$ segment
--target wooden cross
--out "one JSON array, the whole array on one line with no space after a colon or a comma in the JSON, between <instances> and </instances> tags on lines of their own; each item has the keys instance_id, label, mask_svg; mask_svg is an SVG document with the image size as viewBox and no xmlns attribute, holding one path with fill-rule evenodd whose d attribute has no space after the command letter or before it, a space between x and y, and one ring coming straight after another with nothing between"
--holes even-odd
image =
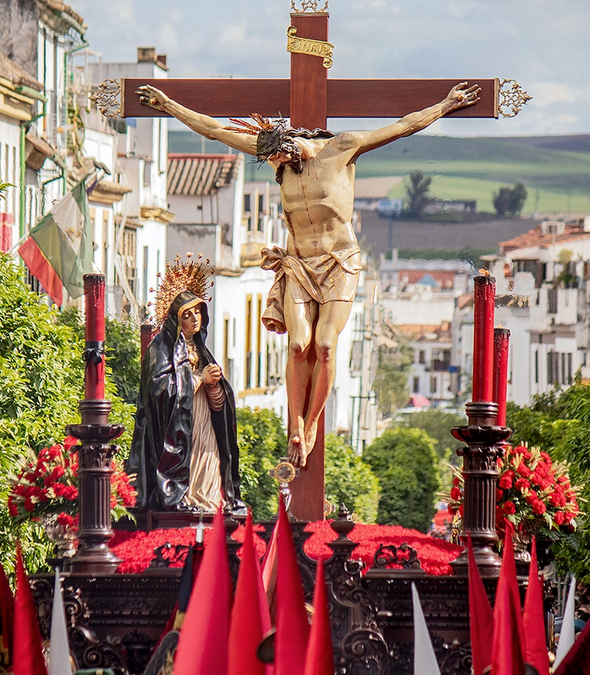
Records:
<instances>
[{"instance_id":1,"label":"wooden cross","mask_svg":"<svg viewBox=\"0 0 590 675\"><path fill-rule=\"evenodd\" d=\"M327 118L398 118L440 102L458 82L467 81L469 86L476 83L481 87L480 100L475 106L466 107L449 114L454 117L498 118L500 84L498 79L471 80L465 78L429 80L393 79L366 80L328 79L327 70L330 60L325 58L328 35L329 13L300 11L291 14L290 41L298 40L302 53L291 53L291 79L148 79L126 78L121 81L121 117L166 117L166 113L142 106L135 92L139 86L148 84L156 87L185 107L213 117L246 117L254 111L268 117L289 116L292 127L327 128ZM293 483L291 508L294 515L301 520L318 520L324 518L324 445L322 416L317 440L307 466Z\"/></svg>"},{"instance_id":2,"label":"wooden cross","mask_svg":"<svg viewBox=\"0 0 590 675\"><path fill-rule=\"evenodd\" d=\"M246 117L254 112L270 117L281 115L290 118L292 127L327 128L327 118L361 118L366 117L397 118L435 104L444 99L451 88L459 82L464 81L481 86L480 100L476 105L463 108L451 113L451 117L498 118L499 79L471 80L466 78L427 80L361 79L328 79L328 70L324 65L323 58L311 54L291 53L291 79L148 79L126 78L122 80L121 117L166 117L167 114L142 106L135 92L139 86L146 84L154 86L182 105L212 117ZM328 42L328 12L291 13L291 25L296 29L298 37Z\"/></svg>"}]
</instances>

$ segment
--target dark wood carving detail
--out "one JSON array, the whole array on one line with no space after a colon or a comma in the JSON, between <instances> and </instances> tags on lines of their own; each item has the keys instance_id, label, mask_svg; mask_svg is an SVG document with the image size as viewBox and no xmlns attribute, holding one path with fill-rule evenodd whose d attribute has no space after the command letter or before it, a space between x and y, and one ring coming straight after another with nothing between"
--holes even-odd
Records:
<instances>
[{"instance_id":1,"label":"dark wood carving detail","mask_svg":"<svg viewBox=\"0 0 590 675\"><path fill-rule=\"evenodd\" d=\"M145 633L134 628L122 638L122 644L126 660L128 670L133 675L140 675L145 671L156 643L156 642Z\"/></svg>"},{"instance_id":2,"label":"dark wood carving detail","mask_svg":"<svg viewBox=\"0 0 590 675\"><path fill-rule=\"evenodd\" d=\"M388 662L388 646L380 633L369 629L359 628L347 634L339 646L340 655L337 661L337 673L344 675L383 675L387 672Z\"/></svg>"},{"instance_id":3,"label":"dark wood carving detail","mask_svg":"<svg viewBox=\"0 0 590 675\"><path fill-rule=\"evenodd\" d=\"M457 675L460 673L471 672L472 666L472 659L471 644L461 645L458 641L454 641L448 650L446 655L442 661L441 668L441 675Z\"/></svg>"},{"instance_id":4,"label":"dark wood carving detail","mask_svg":"<svg viewBox=\"0 0 590 675\"><path fill-rule=\"evenodd\" d=\"M403 569L422 569L416 550L406 543L402 543L400 546L390 545L380 545L374 556L374 561L375 567L385 567L390 564L397 564L401 565Z\"/></svg>"},{"instance_id":5,"label":"dark wood carving detail","mask_svg":"<svg viewBox=\"0 0 590 675\"><path fill-rule=\"evenodd\" d=\"M357 544L348 539L353 524L344 510L332 526L338 536L329 546L334 554L325 563L330 609L336 675L413 675L413 621L411 582L417 586L442 675L469 675L471 663L469 643L469 611L467 578L462 576L429 577L414 568L402 569L374 568L366 572L362 563L351 557ZM152 567L139 575L99 574L92 576L70 573L63 576L64 599L73 655L79 668L112 667L116 675L141 675L177 601L181 568ZM306 599L312 601L316 563L305 554L302 546L312 534L304 531L307 523L293 522L293 532ZM53 590L53 575L35 575L32 579L43 637L49 636ZM228 523L228 550L232 575L235 584L239 564L237 554L240 544L229 538L232 528ZM180 559L188 547L162 546L156 552L165 565L170 556ZM493 598L496 579L484 579L488 594ZM275 523L269 522L261 536L268 541ZM385 547L380 556L392 554Z\"/></svg>"}]
</instances>

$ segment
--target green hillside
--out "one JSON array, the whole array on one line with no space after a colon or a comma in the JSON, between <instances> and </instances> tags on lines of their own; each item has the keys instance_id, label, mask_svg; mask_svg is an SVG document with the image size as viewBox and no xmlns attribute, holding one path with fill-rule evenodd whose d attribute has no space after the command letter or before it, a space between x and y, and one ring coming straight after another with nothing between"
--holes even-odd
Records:
<instances>
[{"instance_id":1,"label":"green hillside","mask_svg":"<svg viewBox=\"0 0 590 675\"><path fill-rule=\"evenodd\" d=\"M492 194L501 186L515 183L515 179L500 181L483 180L458 176L435 174L433 178L430 191L431 196L443 199L455 200L472 199L477 201L479 211L493 212ZM590 212L590 190L585 194L572 191L571 193L546 190L532 187L528 181L523 180L528 188L528 197L523 210L523 214L542 213L573 213ZM406 197L404 185L400 183L390 191L389 197L393 199Z\"/></svg>"},{"instance_id":2,"label":"green hillside","mask_svg":"<svg viewBox=\"0 0 590 675\"><path fill-rule=\"evenodd\" d=\"M529 194L523 213L530 214L534 212L549 213L590 212L590 135L501 138L457 138L422 135L418 134L395 142L362 156L357 163L357 177L386 176L404 176L413 171L421 171L433 177L431 194L442 199L477 199L479 211L493 211L492 194L502 185L512 185L520 180L526 185ZM211 141L202 144L200 137L189 131L172 131L169 135L169 152L203 152L227 152L227 146ZM272 180L274 172L267 166L258 168L255 161L246 161L246 180ZM398 185L391 193L391 197L404 197L403 185Z\"/></svg>"},{"instance_id":3,"label":"green hillside","mask_svg":"<svg viewBox=\"0 0 590 675\"><path fill-rule=\"evenodd\" d=\"M477 199L479 211L493 211L492 194L502 185L512 185L521 180L530 192L523 213L544 212L590 212L590 136L513 138L457 138L416 135L393 143L361 157L357 164L357 176L362 177L393 175L406 175L413 171L420 171L433 177L431 194L444 199ZM397 186L391 197L404 197L403 186Z\"/></svg>"}]
</instances>

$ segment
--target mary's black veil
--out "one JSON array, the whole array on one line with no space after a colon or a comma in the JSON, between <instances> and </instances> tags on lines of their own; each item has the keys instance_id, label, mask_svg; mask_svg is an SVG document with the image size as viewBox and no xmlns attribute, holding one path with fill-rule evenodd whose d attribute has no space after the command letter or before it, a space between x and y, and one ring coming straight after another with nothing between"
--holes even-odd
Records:
<instances>
[{"instance_id":1,"label":"mary's black veil","mask_svg":"<svg viewBox=\"0 0 590 675\"><path fill-rule=\"evenodd\" d=\"M202 318L200 331L193 336L202 366L217 362L205 344L209 319L206 302L189 291L183 291L173 301L162 329L154 338L146 351L142 363L141 381L133 440L127 467L128 473L137 475L134 481L137 492L137 505L140 510L174 509L180 505L189 485L192 444L193 378L186 342L179 325L179 314L190 306L199 306ZM229 382L222 376L221 383L225 393L225 402L221 411L211 411L211 418L219 449L221 476L225 499L232 509L242 506L239 489L239 455L236 434L235 398Z\"/></svg>"}]
</instances>

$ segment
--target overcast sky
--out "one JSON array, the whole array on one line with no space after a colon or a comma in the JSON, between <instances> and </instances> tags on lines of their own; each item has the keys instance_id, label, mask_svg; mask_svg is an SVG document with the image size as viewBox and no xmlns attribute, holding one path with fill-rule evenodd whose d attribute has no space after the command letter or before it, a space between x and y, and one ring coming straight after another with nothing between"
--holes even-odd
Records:
<instances>
[{"instance_id":1,"label":"overcast sky","mask_svg":"<svg viewBox=\"0 0 590 675\"><path fill-rule=\"evenodd\" d=\"M441 120L430 128L430 133L453 135L529 135L590 133L590 0L330 0L330 40L334 45L334 64L328 76L338 78L515 78L535 98L513 120ZM136 46L151 46L168 55L169 77L207 77L216 76L288 78L289 68L285 31L289 24L290 1L284 0L114 0L107 3L94 0L70 0L71 7L85 18L91 48L100 52L104 61L135 61ZM377 122L330 121L331 129L368 128Z\"/></svg>"}]
</instances>

